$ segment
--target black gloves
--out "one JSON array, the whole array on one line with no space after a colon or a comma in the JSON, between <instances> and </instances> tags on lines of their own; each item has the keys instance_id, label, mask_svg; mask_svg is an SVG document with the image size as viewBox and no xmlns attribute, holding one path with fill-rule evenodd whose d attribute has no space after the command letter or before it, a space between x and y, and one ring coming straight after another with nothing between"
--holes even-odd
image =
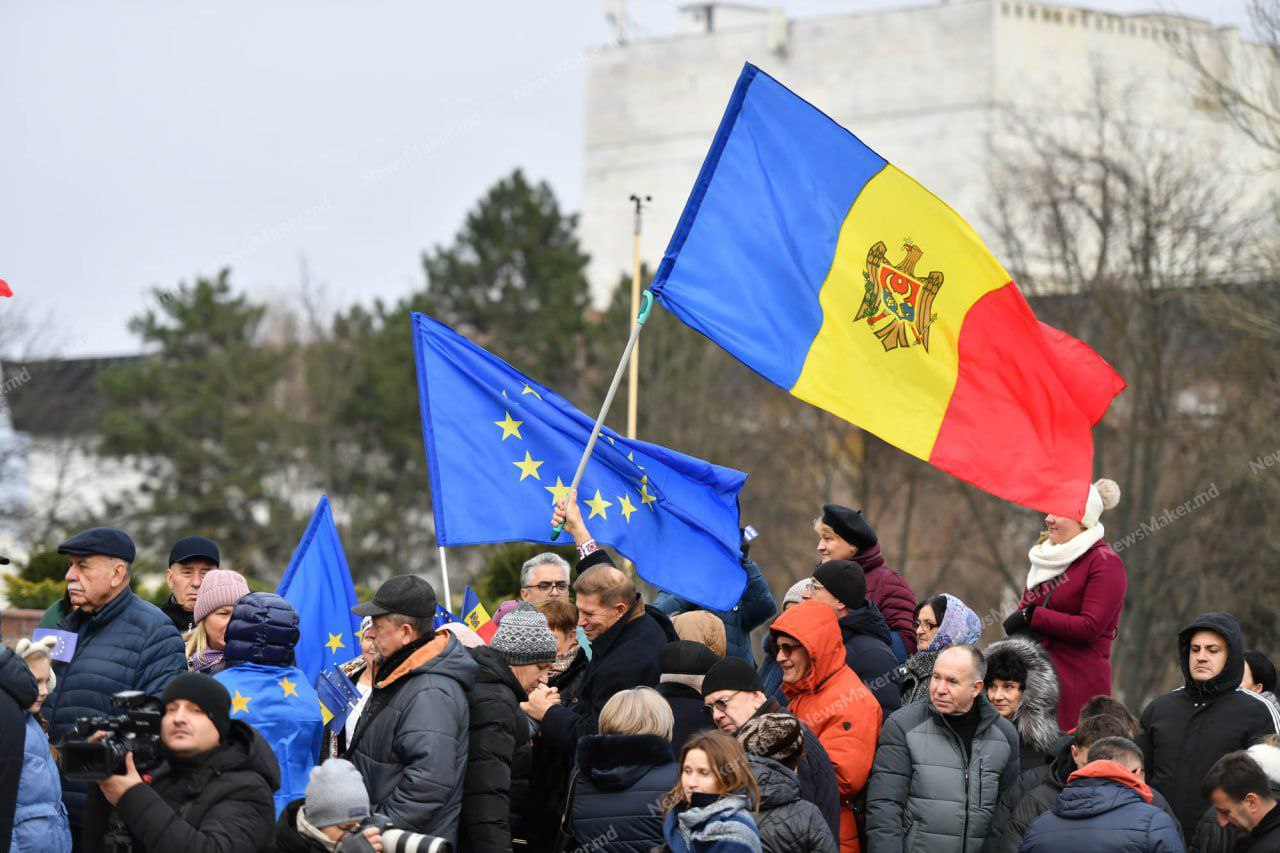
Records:
<instances>
[{"instance_id":1,"label":"black gloves","mask_svg":"<svg viewBox=\"0 0 1280 853\"><path fill-rule=\"evenodd\" d=\"M1032 614L1036 605L1028 605L1028 606L1015 611L1008 617L1004 620L1003 625L1004 630L1007 636L1013 636L1019 633L1030 631Z\"/></svg>"}]
</instances>

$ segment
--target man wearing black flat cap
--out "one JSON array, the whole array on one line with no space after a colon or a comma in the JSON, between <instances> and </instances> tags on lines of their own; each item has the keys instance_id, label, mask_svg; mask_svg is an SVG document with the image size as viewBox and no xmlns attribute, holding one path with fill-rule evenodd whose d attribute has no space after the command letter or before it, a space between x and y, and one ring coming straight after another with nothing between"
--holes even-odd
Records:
<instances>
[{"instance_id":1,"label":"man wearing black flat cap","mask_svg":"<svg viewBox=\"0 0 1280 853\"><path fill-rule=\"evenodd\" d=\"M187 671L183 641L167 616L156 607L136 596L130 588L130 567L137 554L133 542L124 532L113 528L98 527L82 531L58 546L58 553L68 555L67 594L71 610L58 622L57 629L77 635L72 660L53 664L58 683L42 708L50 727L50 740L56 743L71 730L77 717L107 713L111 694L126 690L136 690L158 696L170 679ZM63 798L69 812L73 834L78 836L87 787L85 783L66 780L63 785Z\"/></svg>"},{"instance_id":2,"label":"man wearing black flat cap","mask_svg":"<svg viewBox=\"0 0 1280 853\"><path fill-rule=\"evenodd\" d=\"M898 665L891 647L891 632L877 607L866 599L866 583L863 571L857 563L844 560L830 560L820 565L814 572L811 584L803 597L827 604L835 613L845 649L847 665L858 675L880 704L886 718L901 705L900 689L892 676Z\"/></svg>"},{"instance_id":3,"label":"man wearing black flat cap","mask_svg":"<svg viewBox=\"0 0 1280 853\"><path fill-rule=\"evenodd\" d=\"M390 818L396 827L456 842L463 799L463 780L468 761L470 716L467 692L473 688L480 667L452 632L433 629L437 595L428 582L415 576L403 575L390 578L377 591L372 600L352 608L354 615L372 617L373 640L376 650L372 690L348 745L346 758L362 773L374 811Z\"/></svg>"},{"instance_id":4,"label":"man wearing black flat cap","mask_svg":"<svg viewBox=\"0 0 1280 853\"><path fill-rule=\"evenodd\" d=\"M171 620L180 633L184 634L194 626L193 613L197 596L205 575L210 571L219 568L220 556L217 544L205 536L193 535L178 540L171 548L166 575L166 581L172 593L161 609Z\"/></svg>"},{"instance_id":5,"label":"man wearing black flat cap","mask_svg":"<svg viewBox=\"0 0 1280 853\"><path fill-rule=\"evenodd\" d=\"M916 596L905 579L886 565L875 529L863 518L861 511L834 504L825 504L822 516L814 521L814 530L820 535L816 548L821 561L844 560L857 563L865 574L866 598L876 605L892 632L891 646L898 664L904 663L906 658L916 652L915 619Z\"/></svg>"}]
</instances>

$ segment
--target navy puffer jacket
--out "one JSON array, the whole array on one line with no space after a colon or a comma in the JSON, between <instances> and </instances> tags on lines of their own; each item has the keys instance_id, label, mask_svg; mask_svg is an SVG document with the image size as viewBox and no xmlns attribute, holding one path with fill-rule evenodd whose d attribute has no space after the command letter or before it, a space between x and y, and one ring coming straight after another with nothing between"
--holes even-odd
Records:
<instances>
[{"instance_id":1,"label":"navy puffer jacket","mask_svg":"<svg viewBox=\"0 0 1280 853\"><path fill-rule=\"evenodd\" d=\"M224 660L227 667L242 662L250 662L268 666L295 666L294 649L300 637L298 614L284 598L271 593L255 592L241 598L235 606L226 630Z\"/></svg>"},{"instance_id":2,"label":"navy puffer jacket","mask_svg":"<svg viewBox=\"0 0 1280 853\"><path fill-rule=\"evenodd\" d=\"M138 690L157 697L171 678L187 670L184 644L171 620L157 607L139 598L128 588L92 615L76 610L69 612L58 624L59 629L77 634L78 638L73 658L69 663L55 662L56 686L41 711L50 724L50 740L56 744L71 731L77 717L107 713L111 694L127 690ZM63 787L63 796L74 827L79 825L88 784L67 780Z\"/></svg>"},{"instance_id":3,"label":"navy puffer jacket","mask_svg":"<svg viewBox=\"0 0 1280 853\"><path fill-rule=\"evenodd\" d=\"M658 800L675 786L678 775L676 762L669 741L654 735L590 735L579 741L568 827L579 850L635 851L645 853L663 844L663 810Z\"/></svg>"},{"instance_id":4,"label":"navy puffer jacket","mask_svg":"<svg viewBox=\"0 0 1280 853\"><path fill-rule=\"evenodd\" d=\"M1078 851L1090 851L1122 853L1182 853L1185 849L1174 820L1159 808L1148 804L1136 790L1121 782L1098 778L1076 778L1069 783L1047 814L1036 819L1029 827L1018 850L1024 853L1074 853Z\"/></svg>"}]
</instances>

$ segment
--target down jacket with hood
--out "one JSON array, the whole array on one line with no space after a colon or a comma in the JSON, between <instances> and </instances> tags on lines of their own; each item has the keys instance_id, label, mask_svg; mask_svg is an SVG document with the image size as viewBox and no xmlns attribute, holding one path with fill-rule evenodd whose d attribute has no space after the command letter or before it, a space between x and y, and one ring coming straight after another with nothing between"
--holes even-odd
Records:
<instances>
[{"instance_id":1,"label":"down jacket with hood","mask_svg":"<svg viewBox=\"0 0 1280 853\"><path fill-rule=\"evenodd\" d=\"M226 629L226 648L223 658L224 668L214 676L233 696L240 693L251 698L242 709L232 706L232 717L251 725L267 742L278 762L281 777L274 800L277 815L292 801L304 796L310 774L322 751L325 730L317 694L306 675L294 663L294 650L299 638L299 616L287 600L273 593L255 592L245 596L236 603Z\"/></svg>"},{"instance_id":2,"label":"down jacket with hood","mask_svg":"<svg viewBox=\"0 0 1280 853\"><path fill-rule=\"evenodd\" d=\"M867 599L875 604L882 614L887 624L896 636L891 645L900 663L917 652L914 611L916 604L916 597L907 581L901 574L887 566L878 543L854 555L853 559L864 571L867 587Z\"/></svg>"},{"instance_id":3,"label":"down jacket with hood","mask_svg":"<svg viewBox=\"0 0 1280 853\"><path fill-rule=\"evenodd\" d=\"M868 601L864 606L851 610L838 620L846 655L846 663L855 672L876 698L885 717L900 708L901 700L895 671L898 665L891 647L891 631L874 603Z\"/></svg>"},{"instance_id":4,"label":"down jacket with hood","mask_svg":"<svg viewBox=\"0 0 1280 853\"><path fill-rule=\"evenodd\" d=\"M1179 665L1184 677L1184 686L1153 699L1142 712L1140 743L1143 750L1148 783L1166 796L1177 815L1185 838L1194 837L1195 827L1209 803L1202 794L1202 781L1215 762L1228 753L1248 748L1256 739L1280 730L1280 714L1258 694L1240 688L1244 665L1242 637L1238 621L1228 613L1207 613L1189 623L1178 635ZM1226 639L1227 661L1221 673L1205 681L1193 680L1189 665L1190 639L1199 630L1211 630Z\"/></svg>"},{"instance_id":5,"label":"down jacket with hood","mask_svg":"<svg viewBox=\"0 0 1280 853\"><path fill-rule=\"evenodd\" d=\"M521 838L524 805L527 798L531 760L531 731L528 719L519 707L529 697L504 660L492 648L481 646L468 650L478 666L474 688L467 693L470 704L469 748L463 787L460 836L462 849L479 853L486 851L510 851L513 837Z\"/></svg>"},{"instance_id":6,"label":"down jacket with hood","mask_svg":"<svg viewBox=\"0 0 1280 853\"><path fill-rule=\"evenodd\" d=\"M1047 774L1047 764L1050 752L1063 733L1058 726L1057 709L1059 697L1059 680L1047 653L1038 645L1025 637L1014 637L991 644L986 650L989 676L993 658L1006 655L1016 657L1028 672L1020 700L1011 720L1020 736L1020 765L1024 775L1033 772L1039 777L1034 784L1039 784Z\"/></svg>"},{"instance_id":7,"label":"down jacket with hood","mask_svg":"<svg viewBox=\"0 0 1280 853\"><path fill-rule=\"evenodd\" d=\"M818 808L813 804L802 799L796 774L784 765L768 757L748 755L748 763L759 790L760 800L755 819L763 853L837 853L836 840Z\"/></svg>"},{"instance_id":8,"label":"down jacket with hood","mask_svg":"<svg viewBox=\"0 0 1280 853\"><path fill-rule=\"evenodd\" d=\"M834 839L839 837L842 808L839 784L833 765L822 743L810 728L801 723L803 735L803 750L796 772L801 798L817 806ZM751 716L755 718L766 714L789 711L770 698Z\"/></svg>"},{"instance_id":9,"label":"down jacket with hood","mask_svg":"<svg viewBox=\"0 0 1280 853\"><path fill-rule=\"evenodd\" d=\"M58 744L71 730L78 717L105 714L109 709L110 696L120 691L137 690L157 697L171 678L188 670L183 641L169 618L155 606L143 600L126 588L114 599L92 614L77 609L67 612L56 625L59 629L77 634L78 639L71 662L53 662L57 684L40 711L49 723L51 741ZM89 783L65 780L62 793L73 827L79 825Z\"/></svg>"},{"instance_id":10,"label":"down jacket with hood","mask_svg":"<svg viewBox=\"0 0 1280 853\"><path fill-rule=\"evenodd\" d=\"M1098 760L1071 774L1069 782L1048 813L1042 815L1031 824L1018 849L1024 853L1074 853L1081 851L1104 853L1182 853L1185 849L1173 819L1151 803L1152 792L1138 777L1116 762Z\"/></svg>"},{"instance_id":11,"label":"down jacket with hood","mask_svg":"<svg viewBox=\"0 0 1280 853\"><path fill-rule=\"evenodd\" d=\"M248 853L273 850L275 816L272 793L279 784L279 768L269 745L252 727L238 720L232 720L226 741L213 751L192 761L166 761L153 771L151 784L139 784L127 790L116 805L114 822L122 823L133 840L132 853L159 853L172 850L181 853Z\"/></svg>"},{"instance_id":12,"label":"down jacket with hood","mask_svg":"<svg viewBox=\"0 0 1280 853\"><path fill-rule=\"evenodd\" d=\"M571 798L564 824L579 850L603 850L645 853L663 844L663 817L660 799L673 788L679 777L676 760L669 741L656 735L590 735L579 741Z\"/></svg>"},{"instance_id":13,"label":"down jacket with hood","mask_svg":"<svg viewBox=\"0 0 1280 853\"><path fill-rule=\"evenodd\" d=\"M442 837L456 844L464 788L463 776L469 757L469 706L466 694L476 683L478 665L454 634L443 630L413 641L386 659L376 670L373 688L357 725L346 755L363 776L373 810L410 831Z\"/></svg>"},{"instance_id":14,"label":"down jacket with hood","mask_svg":"<svg viewBox=\"0 0 1280 853\"><path fill-rule=\"evenodd\" d=\"M835 770L842 800L840 849L846 853L856 853L860 849L855 809L859 809L875 753L882 717L880 705L856 674L845 664L845 652L834 611L824 603L808 601L792 607L775 620L770 630L772 636L786 635L796 640L807 651L810 661L809 670L798 682L782 685L790 701L790 711L816 734L826 750Z\"/></svg>"},{"instance_id":15,"label":"down jacket with hood","mask_svg":"<svg viewBox=\"0 0 1280 853\"><path fill-rule=\"evenodd\" d=\"M984 849L997 832L992 820L1001 794L1018 780L1018 737L1015 728L995 711L983 694L975 700L979 710L979 722L968 755L959 736L929 701L917 702L900 709L884 723L869 788L867 826L870 853L975 853Z\"/></svg>"}]
</instances>

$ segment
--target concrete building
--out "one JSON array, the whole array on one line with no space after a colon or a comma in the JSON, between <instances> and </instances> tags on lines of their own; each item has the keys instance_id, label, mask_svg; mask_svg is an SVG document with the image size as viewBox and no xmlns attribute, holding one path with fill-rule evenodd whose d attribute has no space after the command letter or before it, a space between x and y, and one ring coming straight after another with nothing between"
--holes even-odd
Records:
<instances>
[{"instance_id":1,"label":"concrete building","mask_svg":"<svg viewBox=\"0 0 1280 853\"><path fill-rule=\"evenodd\" d=\"M641 253L651 270L660 261L744 61L752 62L819 107L886 158L940 196L983 233L991 210L991 177L1022 122L1080 121L1096 99L1099 80L1127 121L1193 149L1202 145L1223 168L1244 176L1254 171L1262 156L1240 135L1232 132L1176 47L1179 33L1190 39L1212 65L1256 63L1261 47L1244 42L1239 31L1203 20L1163 14L1116 15L1072 6L1009 0L975 0L860 12L852 0L850 13L789 21L779 11L733 4L705 3L686 7L687 32L617 44L594 53L588 67L583 165L582 238L592 258L589 275L597 304L602 303L632 263L632 192L654 197L645 219Z\"/></svg>"}]
</instances>

